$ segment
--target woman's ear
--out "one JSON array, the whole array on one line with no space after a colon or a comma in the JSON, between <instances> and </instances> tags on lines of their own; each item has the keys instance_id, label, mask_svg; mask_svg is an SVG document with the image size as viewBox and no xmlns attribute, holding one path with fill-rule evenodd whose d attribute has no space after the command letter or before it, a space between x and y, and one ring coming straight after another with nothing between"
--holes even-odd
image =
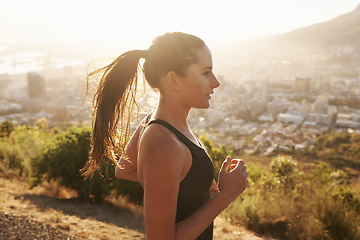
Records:
<instances>
[{"instance_id":1,"label":"woman's ear","mask_svg":"<svg viewBox=\"0 0 360 240\"><path fill-rule=\"evenodd\" d=\"M172 90L176 92L178 92L181 84L181 78L173 71L169 71L165 76L165 81L167 86Z\"/></svg>"}]
</instances>

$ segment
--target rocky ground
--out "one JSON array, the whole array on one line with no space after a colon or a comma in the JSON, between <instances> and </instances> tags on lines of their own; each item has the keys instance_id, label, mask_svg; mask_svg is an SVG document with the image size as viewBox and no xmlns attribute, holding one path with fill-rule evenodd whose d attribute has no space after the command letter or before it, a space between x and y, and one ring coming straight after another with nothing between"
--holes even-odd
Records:
<instances>
[{"instance_id":1,"label":"rocky ground","mask_svg":"<svg viewBox=\"0 0 360 240\"><path fill-rule=\"evenodd\" d=\"M93 239L100 239L104 240L121 239L145 239L144 234L144 228L141 207L127 203L125 200L115 203L111 203L99 204L80 202L71 197L73 193L53 185L42 186L30 189L24 181L14 178L0 177L0 239ZM214 237L215 240L230 240L235 239L239 240L243 239L256 240L267 239L259 237L243 228L231 224L224 218L219 217L215 220Z\"/></svg>"}]
</instances>

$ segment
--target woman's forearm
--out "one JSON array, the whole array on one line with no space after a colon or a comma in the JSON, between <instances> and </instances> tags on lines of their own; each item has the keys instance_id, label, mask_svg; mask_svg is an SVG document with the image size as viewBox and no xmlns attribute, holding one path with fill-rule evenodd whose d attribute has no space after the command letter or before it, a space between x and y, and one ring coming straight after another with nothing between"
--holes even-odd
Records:
<instances>
[{"instance_id":1,"label":"woman's forearm","mask_svg":"<svg viewBox=\"0 0 360 240\"><path fill-rule=\"evenodd\" d=\"M230 204L231 200L226 198L220 194L217 194L199 209L193 214L188 218L183 221L176 224L176 230L175 239L183 240L188 239L196 239L199 235L201 233L208 227L219 214Z\"/></svg>"},{"instance_id":2,"label":"woman's forearm","mask_svg":"<svg viewBox=\"0 0 360 240\"><path fill-rule=\"evenodd\" d=\"M246 168L242 160L233 160L229 157L227 157L223 164L219 173L219 192L215 195L207 202L193 214L188 218L180 223L176 224L176 230L175 239L195 239L201 232L205 230L216 217L239 195L245 190L248 182ZM236 166L231 166L232 163ZM231 167L230 171L227 170Z\"/></svg>"},{"instance_id":3,"label":"woman's forearm","mask_svg":"<svg viewBox=\"0 0 360 240\"><path fill-rule=\"evenodd\" d=\"M139 182L137 175L137 170L136 168L131 170L125 169L127 168L120 167L118 164L115 169L115 174L116 178L128 180L136 182Z\"/></svg>"}]
</instances>

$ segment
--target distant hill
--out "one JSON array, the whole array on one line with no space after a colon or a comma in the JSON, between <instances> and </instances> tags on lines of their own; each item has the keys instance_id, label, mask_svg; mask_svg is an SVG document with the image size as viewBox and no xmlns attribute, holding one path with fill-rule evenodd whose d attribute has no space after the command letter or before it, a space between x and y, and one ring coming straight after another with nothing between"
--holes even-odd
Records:
<instances>
[{"instance_id":1,"label":"distant hill","mask_svg":"<svg viewBox=\"0 0 360 240\"><path fill-rule=\"evenodd\" d=\"M348 47L352 47L359 52L359 59L360 57L360 5L351 12L337 17L331 20L291 31L283 34L247 40L240 41L230 44L223 48L224 52L228 52L231 53L229 60L233 61L236 60L238 61L245 57L248 60L263 58L272 58L282 56L291 56L293 59L299 52L303 56L306 52L313 51L325 51L323 49Z\"/></svg>"},{"instance_id":2,"label":"distant hill","mask_svg":"<svg viewBox=\"0 0 360 240\"><path fill-rule=\"evenodd\" d=\"M360 4L356 9L349 13L340 16L336 18L329 21L320 23L307 27L299 29L283 34L274 37L273 41L292 42L300 46L305 47L327 47L343 45L356 45L360 46Z\"/></svg>"}]
</instances>

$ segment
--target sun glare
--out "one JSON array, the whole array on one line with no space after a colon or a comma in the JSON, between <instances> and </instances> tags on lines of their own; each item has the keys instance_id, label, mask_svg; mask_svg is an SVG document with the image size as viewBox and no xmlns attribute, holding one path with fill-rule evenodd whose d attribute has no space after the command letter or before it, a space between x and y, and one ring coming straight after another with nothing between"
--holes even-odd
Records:
<instances>
[{"instance_id":1,"label":"sun glare","mask_svg":"<svg viewBox=\"0 0 360 240\"><path fill-rule=\"evenodd\" d=\"M0 41L15 42L64 42L69 43L76 42L109 44L110 43L121 43L127 47L144 48L148 46L153 38L160 34L170 31L181 31L194 34L212 43L221 43L236 39L256 37L277 34L330 19L347 12L351 11L359 4L358 0L350 0L345 2L340 0L329 1L325 0L314 1L310 0L296 1L275 0L271 1L264 0L240 1L231 0L227 1L192 1L186 0L178 2L159 0L118 1L108 0L98 1L86 0L51 0L34 0L30 1L22 0L6 0L0 2L0 29L6 38Z\"/></svg>"}]
</instances>

